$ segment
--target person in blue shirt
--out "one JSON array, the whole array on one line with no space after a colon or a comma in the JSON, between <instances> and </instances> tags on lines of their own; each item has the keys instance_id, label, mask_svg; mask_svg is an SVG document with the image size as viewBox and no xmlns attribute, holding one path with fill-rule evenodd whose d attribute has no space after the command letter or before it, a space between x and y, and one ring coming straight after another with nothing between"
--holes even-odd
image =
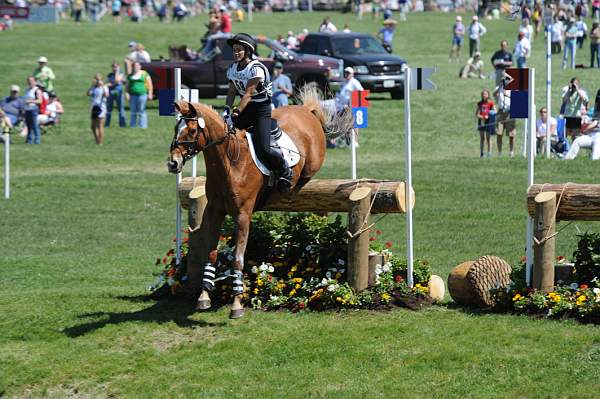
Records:
<instances>
[{"instance_id":1,"label":"person in blue shirt","mask_svg":"<svg viewBox=\"0 0 600 399\"><path fill-rule=\"evenodd\" d=\"M385 48L388 53L392 53L392 45L393 37L395 30L395 26L398 22L393 19L386 19L383 23L384 27L379 30L377 36L382 42L383 47Z\"/></svg>"},{"instance_id":2,"label":"person in blue shirt","mask_svg":"<svg viewBox=\"0 0 600 399\"><path fill-rule=\"evenodd\" d=\"M19 86L15 85L12 85L10 91L10 95L6 97L0 101L0 107L4 112L5 115L10 121L13 126L23 117L25 104L22 98L19 96L20 90Z\"/></svg>"},{"instance_id":3,"label":"person in blue shirt","mask_svg":"<svg viewBox=\"0 0 600 399\"><path fill-rule=\"evenodd\" d=\"M288 96L293 95L293 91L292 84L290 78L283 73L283 64L280 62L276 62L274 66L273 73L274 78L272 82L273 92L272 102L275 108L277 108L288 105Z\"/></svg>"}]
</instances>

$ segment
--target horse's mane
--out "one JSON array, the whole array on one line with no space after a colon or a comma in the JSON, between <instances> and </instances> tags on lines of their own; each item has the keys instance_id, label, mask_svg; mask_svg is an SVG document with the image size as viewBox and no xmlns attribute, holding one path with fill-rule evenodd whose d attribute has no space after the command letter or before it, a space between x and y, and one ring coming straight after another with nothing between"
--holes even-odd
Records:
<instances>
[{"instance_id":1,"label":"horse's mane","mask_svg":"<svg viewBox=\"0 0 600 399\"><path fill-rule=\"evenodd\" d=\"M222 121L222 118L218 111L213 108L213 107L207 104L201 103L192 103L191 105L195 108L197 112L201 113L205 116L208 114L212 114L212 118L214 118L218 121Z\"/></svg>"}]
</instances>

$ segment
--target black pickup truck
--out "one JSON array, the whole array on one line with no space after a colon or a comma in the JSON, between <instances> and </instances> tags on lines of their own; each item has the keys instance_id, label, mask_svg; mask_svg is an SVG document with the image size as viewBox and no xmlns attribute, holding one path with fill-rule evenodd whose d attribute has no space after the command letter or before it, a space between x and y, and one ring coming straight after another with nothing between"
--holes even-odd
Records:
<instances>
[{"instance_id":1,"label":"black pickup truck","mask_svg":"<svg viewBox=\"0 0 600 399\"><path fill-rule=\"evenodd\" d=\"M182 88L198 89L200 98L213 98L226 95L228 88L228 81L226 77L226 71L233 61L232 49L225 43L228 37L223 36L210 39L204 50L196 55L192 55L183 48L178 49L172 48L170 60L154 60L148 63L141 63L142 69L148 71L155 82L157 78L156 68L181 68ZM325 94L338 89L343 82L343 63L339 60L326 56L308 55L300 54L288 49L276 41L263 37L254 37L257 41L257 55L259 59L271 72L275 62L280 61L284 66L284 72L291 80L296 90L307 84L315 85Z\"/></svg>"},{"instance_id":2,"label":"black pickup truck","mask_svg":"<svg viewBox=\"0 0 600 399\"><path fill-rule=\"evenodd\" d=\"M403 99L404 77L403 71L406 61L400 57L388 53L379 42L379 41L370 35L361 33L352 32L350 33L312 33L307 36L302 43L299 51L304 54L310 54L334 57L343 61L345 67L349 66L354 69L356 78L364 88L374 92L390 92L392 99Z\"/></svg>"}]
</instances>

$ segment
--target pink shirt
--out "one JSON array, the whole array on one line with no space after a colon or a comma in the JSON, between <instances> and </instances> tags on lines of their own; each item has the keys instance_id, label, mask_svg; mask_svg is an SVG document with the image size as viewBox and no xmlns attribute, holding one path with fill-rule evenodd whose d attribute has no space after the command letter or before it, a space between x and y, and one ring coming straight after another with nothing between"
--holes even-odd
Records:
<instances>
[{"instance_id":1,"label":"pink shirt","mask_svg":"<svg viewBox=\"0 0 600 399\"><path fill-rule=\"evenodd\" d=\"M225 13L223 13L221 19L221 26L220 28L221 32L226 33L230 33L232 28L231 25L231 19L229 15Z\"/></svg>"}]
</instances>

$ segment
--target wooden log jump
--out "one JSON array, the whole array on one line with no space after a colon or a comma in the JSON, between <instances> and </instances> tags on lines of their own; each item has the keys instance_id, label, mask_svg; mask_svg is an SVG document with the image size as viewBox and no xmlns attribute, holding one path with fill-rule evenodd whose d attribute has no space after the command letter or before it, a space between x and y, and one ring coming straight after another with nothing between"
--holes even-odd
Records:
<instances>
[{"instance_id":1,"label":"wooden log jump","mask_svg":"<svg viewBox=\"0 0 600 399\"><path fill-rule=\"evenodd\" d=\"M534 219L534 254L532 288L548 292L552 290L554 285L555 237L556 223L561 220L584 220L595 221L600 220L600 184L584 184L567 183L563 184L534 184L527 191L527 207L529 215Z\"/></svg>"},{"instance_id":2,"label":"wooden log jump","mask_svg":"<svg viewBox=\"0 0 600 399\"><path fill-rule=\"evenodd\" d=\"M368 258L369 252L368 237L369 215L377 213L406 213L405 184L401 181L375 180L371 179L359 180L342 179L332 180L320 180L316 179L310 181L303 187L296 191L289 194L275 196L259 210L264 211L317 212L348 212L348 229L350 234L348 249L348 267L347 274L349 283L357 291L365 289L368 284ZM206 181L205 177L188 177L183 179L179 187L179 197L183 208L188 209L188 223L193 228L200 225L206 204L205 185ZM415 198L414 191L411 190L412 207L414 207ZM192 245L190 240L190 251L194 250Z\"/></svg>"}]
</instances>

